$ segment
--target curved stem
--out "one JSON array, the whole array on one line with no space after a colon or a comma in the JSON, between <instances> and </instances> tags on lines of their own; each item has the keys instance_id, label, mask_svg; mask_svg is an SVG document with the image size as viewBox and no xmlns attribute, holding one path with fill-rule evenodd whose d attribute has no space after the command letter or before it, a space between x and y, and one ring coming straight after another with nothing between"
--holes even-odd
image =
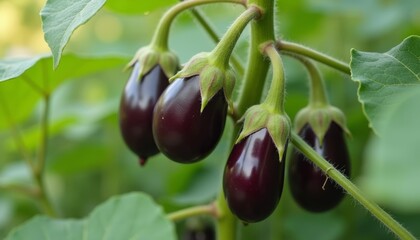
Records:
<instances>
[{"instance_id":1,"label":"curved stem","mask_svg":"<svg viewBox=\"0 0 420 240\"><path fill-rule=\"evenodd\" d=\"M277 43L277 48L281 51L291 52L294 53L298 54L303 55L317 61L329 66L346 74L349 75L351 74L350 68L348 64L322 53L315 50L299 44L286 41L282 40L278 40Z\"/></svg>"},{"instance_id":2,"label":"curved stem","mask_svg":"<svg viewBox=\"0 0 420 240\"><path fill-rule=\"evenodd\" d=\"M217 34L215 29L210 23L210 22L200 10L194 8L190 9L190 10L192 14L202 27L207 33L213 41L213 42L217 44L220 40L220 38ZM232 54L230 60L230 61L234 68L237 73L241 76L243 76L244 72L244 68L242 64L238 58L235 54Z\"/></svg>"},{"instance_id":3,"label":"curved stem","mask_svg":"<svg viewBox=\"0 0 420 240\"><path fill-rule=\"evenodd\" d=\"M265 47L264 51L270 59L272 66L273 72L272 81L266 98L263 103L269 108L271 112L283 114L284 112L285 87L284 74L284 68L282 60L274 45L271 43Z\"/></svg>"},{"instance_id":4,"label":"curved stem","mask_svg":"<svg viewBox=\"0 0 420 240\"><path fill-rule=\"evenodd\" d=\"M224 68L229 65L229 60L237 41L244 29L248 24L252 20L260 16L260 11L257 7L251 6L237 18L210 54L215 58L211 60L216 64L220 64L219 66Z\"/></svg>"},{"instance_id":5,"label":"curved stem","mask_svg":"<svg viewBox=\"0 0 420 240\"><path fill-rule=\"evenodd\" d=\"M284 53L298 60L304 65L307 70L309 74L310 80L310 92L309 105L316 107L317 106L324 106L329 104L328 98L326 94L325 85L320 72L319 70L313 62L307 58L300 55L295 54L291 53Z\"/></svg>"},{"instance_id":6,"label":"curved stem","mask_svg":"<svg viewBox=\"0 0 420 240\"><path fill-rule=\"evenodd\" d=\"M248 0L249 5L253 4L259 7L263 12L261 17L251 23L251 36L249 56L244 79L239 92L240 94L237 103L237 113L240 118L244 114L248 107L256 104L260 101L263 88L269 66L269 62L265 60L260 51L259 46L264 43L275 39L274 32L274 22L273 18L274 2L273 0Z\"/></svg>"},{"instance_id":7,"label":"curved stem","mask_svg":"<svg viewBox=\"0 0 420 240\"><path fill-rule=\"evenodd\" d=\"M344 189L349 194L361 204L379 220L385 225L401 239L416 239L409 231L402 226L394 219L374 202L366 197L364 195L359 188L358 188L338 170L309 146L308 144L295 133L292 133L292 137L291 141L296 148L300 151L320 168L332 179Z\"/></svg>"},{"instance_id":8,"label":"curved stem","mask_svg":"<svg viewBox=\"0 0 420 240\"><path fill-rule=\"evenodd\" d=\"M205 4L216 3L221 3L223 2L228 3L232 3L245 5L245 2L242 0L190 0L179 3L173 7L168 10L163 16L160 21L155 32L151 42L151 46L153 46L160 50L164 51L168 50L168 40L169 32L171 24L176 16L183 11L193 7Z\"/></svg>"},{"instance_id":9,"label":"curved stem","mask_svg":"<svg viewBox=\"0 0 420 240\"><path fill-rule=\"evenodd\" d=\"M172 221L177 221L182 220L189 217L200 215L206 215L217 216L217 212L213 203L210 204L206 205L195 206L177 211L169 214L167 214L167 218Z\"/></svg>"}]
</instances>

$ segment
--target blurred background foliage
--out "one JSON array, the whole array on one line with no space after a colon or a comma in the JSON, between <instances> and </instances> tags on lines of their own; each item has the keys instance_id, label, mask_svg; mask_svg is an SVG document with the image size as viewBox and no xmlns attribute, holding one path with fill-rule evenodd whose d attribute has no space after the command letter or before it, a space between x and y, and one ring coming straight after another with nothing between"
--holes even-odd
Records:
<instances>
[{"instance_id":1,"label":"blurred background foliage","mask_svg":"<svg viewBox=\"0 0 420 240\"><path fill-rule=\"evenodd\" d=\"M119 133L117 112L121 92L129 73L122 71L124 63L117 67L100 71L92 75L75 78L61 83L52 95L50 136L46 170L46 179L49 195L62 218L77 218L85 216L97 205L111 196L133 191L142 191L149 194L169 212L188 205L207 202L214 197L220 187L222 171L229 152L229 134L232 122L228 122L224 136L216 150L205 161L190 165L180 165L166 159L161 155L152 158L143 169L138 166L136 158L124 145ZM277 35L287 40L304 44L348 62L351 48L367 51L383 52L398 44L407 36L420 33L420 2L416 0L339 0L297 0L293 1L279 1L276 11L278 16ZM241 227L241 239L390 239L394 238L372 216L348 197L334 210L321 214L306 213L292 201L286 182L282 198L275 214L263 222ZM75 31L65 51L85 56L116 56L129 61L139 47L148 44L166 5L177 1L128 1L109 0L103 9L86 24ZM25 118L7 122L4 111L0 107L0 238L6 235L11 229L40 212L34 200L12 187L20 185L29 186L34 185L29 171L13 139L12 124L16 126L24 138L24 144L32 155L36 154L39 136L39 122L41 105L39 96L28 103ZM19 57L50 52L44 41L39 13L45 2L41 0L0 0L0 58ZM320 66L326 81L331 102L345 111L352 136L348 141L352 162L352 178L355 182L364 177L366 147L372 134L356 96L357 86L349 77L326 67ZM184 62L198 52L211 50L215 45L189 14L182 14L174 24L171 33L170 46ZM307 104L307 77L304 68L294 61L285 57L287 81L287 110L292 119L298 110ZM242 8L222 5L201 7L221 35L238 14ZM420 209L407 211L402 200L399 204L382 205L415 235L420 236ZM249 32L244 32L235 50L245 64ZM160 4L157 11L145 12L135 6L146 2ZM15 93L7 90L6 83L0 83L0 101L11 98ZM21 107L11 108L11 115ZM17 87L28 87L23 83L18 83ZM183 224L178 224L178 230L182 232ZM19 101L28 101L24 94Z\"/></svg>"}]
</instances>

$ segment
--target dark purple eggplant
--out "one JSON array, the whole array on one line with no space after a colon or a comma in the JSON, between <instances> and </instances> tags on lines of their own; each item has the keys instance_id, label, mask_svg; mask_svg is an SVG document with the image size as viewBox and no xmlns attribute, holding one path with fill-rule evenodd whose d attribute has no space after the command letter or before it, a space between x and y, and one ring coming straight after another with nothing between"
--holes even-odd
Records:
<instances>
[{"instance_id":1,"label":"dark purple eggplant","mask_svg":"<svg viewBox=\"0 0 420 240\"><path fill-rule=\"evenodd\" d=\"M266 219L275 209L280 199L283 187L284 177L284 170L286 151L284 152L281 163L279 160L279 156L276 148L266 128L264 128L254 133L253 133L234 146L229 158L224 172L223 185L224 193L229 207L233 214L243 221L247 223L257 222Z\"/></svg>"},{"instance_id":2,"label":"dark purple eggplant","mask_svg":"<svg viewBox=\"0 0 420 240\"><path fill-rule=\"evenodd\" d=\"M159 97L168 85L168 79L159 64L154 67L140 79L137 78L140 66L138 62L134 65L132 73L125 87L120 104L120 128L122 136L129 149L137 155L141 164L145 164L147 158L158 153L159 151L154 141L152 129L153 110Z\"/></svg>"},{"instance_id":3,"label":"dark purple eggplant","mask_svg":"<svg viewBox=\"0 0 420 240\"><path fill-rule=\"evenodd\" d=\"M216 146L222 135L225 123L227 112L227 103L224 96L223 91L219 91L208 103L204 110L200 113L201 102L200 85L200 77L198 75L188 78L178 78L169 86L161 96L154 110L153 127L153 133L155 141L160 151L170 159L180 163L191 163L196 162L206 157Z\"/></svg>"},{"instance_id":4,"label":"dark purple eggplant","mask_svg":"<svg viewBox=\"0 0 420 240\"><path fill-rule=\"evenodd\" d=\"M303 154L296 150L294 150L290 159L289 172L288 177L292 195L296 202L303 208L312 212L323 212L331 209L338 205L345 195L344 190L334 183L331 179L327 179L326 175L316 166L309 161ZM350 176L350 164L349 157L343 133L343 129L333 121L329 127L321 145L312 128L307 124L300 130L299 135L318 153L331 163L333 166L342 171L343 175Z\"/></svg>"}]
</instances>

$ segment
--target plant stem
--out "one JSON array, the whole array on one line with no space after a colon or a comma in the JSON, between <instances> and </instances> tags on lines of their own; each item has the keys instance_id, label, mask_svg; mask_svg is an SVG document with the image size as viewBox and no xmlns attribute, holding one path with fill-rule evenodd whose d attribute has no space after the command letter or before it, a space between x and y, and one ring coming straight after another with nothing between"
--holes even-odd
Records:
<instances>
[{"instance_id":1,"label":"plant stem","mask_svg":"<svg viewBox=\"0 0 420 240\"><path fill-rule=\"evenodd\" d=\"M374 202L366 197L364 195L359 188L358 188L338 170L314 150L302 139L295 133L292 133L292 137L291 141L296 148L300 150L303 154L313 162L329 176L332 179L344 189L349 194L361 204L379 220L385 225L401 239L416 239L409 231L402 226L387 213Z\"/></svg>"},{"instance_id":2,"label":"plant stem","mask_svg":"<svg viewBox=\"0 0 420 240\"><path fill-rule=\"evenodd\" d=\"M229 64L229 60L237 41L244 29L252 19L260 16L260 10L252 5L240 15L231 26L210 54L215 58L213 59L211 58L214 64L222 68L226 68Z\"/></svg>"},{"instance_id":3,"label":"plant stem","mask_svg":"<svg viewBox=\"0 0 420 240\"><path fill-rule=\"evenodd\" d=\"M192 14L202 27L216 44L220 41L220 37L217 34L214 26L211 25L210 22L200 10L194 8L190 9L190 10ZM244 68L241 63L237 56L234 54L232 54L230 60L230 61L237 73L241 76L243 76L244 72Z\"/></svg>"},{"instance_id":4,"label":"plant stem","mask_svg":"<svg viewBox=\"0 0 420 240\"><path fill-rule=\"evenodd\" d=\"M288 55L298 60L304 65L307 70L309 74L310 80L310 92L309 105L313 106L314 107L321 106L319 107L325 106L329 104L328 98L326 94L325 85L320 72L316 66L312 61L307 58L300 55L295 54L291 53L285 53Z\"/></svg>"},{"instance_id":5,"label":"plant stem","mask_svg":"<svg viewBox=\"0 0 420 240\"><path fill-rule=\"evenodd\" d=\"M182 220L186 218L194 216L207 214L208 215L216 216L217 214L216 207L215 209L214 203L210 203L212 204L205 205L195 206L177 211L169 214L167 216L168 219L175 222L176 221Z\"/></svg>"},{"instance_id":6,"label":"plant stem","mask_svg":"<svg viewBox=\"0 0 420 240\"><path fill-rule=\"evenodd\" d=\"M190 0L179 3L173 7L168 10L163 16L160 21L155 32L152 40L151 45L162 51L168 51L168 38L171 24L176 16L183 11L193 7L205 4L216 3L223 3L221 2L230 3L241 4L245 6L245 2L242 0Z\"/></svg>"},{"instance_id":7,"label":"plant stem","mask_svg":"<svg viewBox=\"0 0 420 240\"><path fill-rule=\"evenodd\" d=\"M237 222L236 218L231 212L227 205L227 203L224 197L224 194L223 189L219 194L216 200L216 203L218 211L218 218L216 223L217 225L217 235L216 239L219 240L235 240L236 238L236 230L237 230L236 226Z\"/></svg>"},{"instance_id":8,"label":"plant stem","mask_svg":"<svg viewBox=\"0 0 420 240\"><path fill-rule=\"evenodd\" d=\"M265 47L264 51L269 57L272 65L273 73L272 81L266 98L264 102L271 112L276 113L284 114L284 109L285 89L284 72L284 68L282 60L274 45L271 43Z\"/></svg>"},{"instance_id":9,"label":"plant stem","mask_svg":"<svg viewBox=\"0 0 420 240\"><path fill-rule=\"evenodd\" d=\"M40 143L37 160L38 160L34 173L35 180L39 188L40 198L41 202L46 213L51 216L55 216L57 215L47 195L45 186L44 181L44 172L46 157L48 146L48 137L49 133L48 129L49 125L50 98L50 94L46 94L42 97L44 97L44 102L45 106L42 114L41 125L41 136Z\"/></svg>"},{"instance_id":10,"label":"plant stem","mask_svg":"<svg viewBox=\"0 0 420 240\"><path fill-rule=\"evenodd\" d=\"M248 107L258 103L260 100L265 80L269 66L269 62L264 60L264 57L261 53L259 48L261 44L274 40L274 22L273 18L274 4L274 0L248 0L248 4L257 6L262 12L261 17L251 22L251 40L249 52L249 56L244 78L240 91L240 95L237 101L237 116L242 116ZM219 217L216 223L217 229L217 240L236 240L236 229L237 219L230 211L225 200L223 191L220 191L216 201L217 201L218 210L220 211ZM232 136L236 136L240 129L240 125L235 125ZM236 139L232 139L234 143Z\"/></svg>"},{"instance_id":11,"label":"plant stem","mask_svg":"<svg viewBox=\"0 0 420 240\"><path fill-rule=\"evenodd\" d=\"M251 35L249 56L244 79L239 92L240 94L237 101L237 114L240 118L244 114L248 107L256 104L260 101L263 88L269 66L269 62L265 60L259 49L260 45L264 43L275 39L274 32L273 18L274 4L274 0L248 0L248 6L253 4L259 7L262 11L262 16L251 23Z\"/></svg>"},{"instance_id":12,"label":"plant stem","mask_svg":"<svg viewBox=\"0 0 420 240\"><path fill-rule=\"evenodd\" d=\"M327 65L348 75L352 74L351 73L350 68L348 64L322 53L315 50L299 44L286 41L282 40L278 40L276 45L279 50L294 53L305 56L322 63Z\"/></svg>"}]
</instances>

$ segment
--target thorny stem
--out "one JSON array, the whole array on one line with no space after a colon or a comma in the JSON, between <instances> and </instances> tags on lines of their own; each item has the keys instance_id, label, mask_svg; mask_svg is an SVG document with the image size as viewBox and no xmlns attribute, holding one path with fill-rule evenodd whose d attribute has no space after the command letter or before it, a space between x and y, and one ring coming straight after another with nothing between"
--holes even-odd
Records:
<instances>
[{"instance_id":1,"label":"thorny stem","mask_svg":"<svg viewBox=\"0 0 420 240\"><path fill-rule=\"evenodd\" d=\"M354 198L361 204L378 219L400 238L405 240L412 239L416 239L410 232L401 225L387 213L374 202L366 197L355 185L330 163L321 156L314 150L301 138L295 133L292 133L291 141L295 147L320 168L324 171L327 176L332 179L344 189L349 194Z\"/></svg>"},{"instance_id":2,"label":"thorny stem","mask_svg":"<svg viewBox=\"0 0 420 240\"><path fill-rule=\"evenodd\" d=\"M349 65L341 61L322 53L315 50L299 44L286 41L282 40L278 40L276 45L279 50L294 53L305 56L329 66L346 74L349 75L351 74Z\"/></svg>"},{"instance_id":3,"label":"thorny stem","mask_svg":"<svg viewBox=\"0 0 420 240\"><path fill-rule=\"evenodd\" d=\"M207 33L210 37L216 44L220 41L220 37L217 34L214 26L211 25L210 22L205 16L199 9L192 8L190 10L192 14L198 22ZM238 74L239 76L243 76L244 72L244 68L242 64L238 58L235 54L232 54L230 60L231 63Z\"/></svg>"},{"instance_id":4,"label":"thorny stem","mask_svg":"<svg viewBox=\"0 0 420 240\"><path fill-rule=\"evenodd\" d=\"M152 40L151 45L162 51L168 51L168 40L169 32L171 24L176 16L183 11L193 7L205 4L218 3L231 3L245 5L245 2L242 0L187 0L189 1L184 1L177 4L166 12L161 19L158 25Z\"/></svg>"}]
</instances>

